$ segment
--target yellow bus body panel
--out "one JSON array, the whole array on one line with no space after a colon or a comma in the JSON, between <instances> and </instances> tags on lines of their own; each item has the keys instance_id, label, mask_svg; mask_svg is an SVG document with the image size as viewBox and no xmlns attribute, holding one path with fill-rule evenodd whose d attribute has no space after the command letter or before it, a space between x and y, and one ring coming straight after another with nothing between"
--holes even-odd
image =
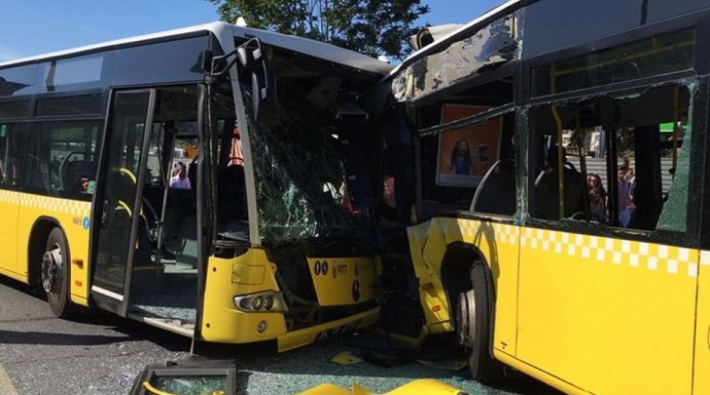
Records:
<instances>
[{"instance_id":1,"label":"yellow bus body panel","mask_svg":"<svg viewBox=\"0 0 710 395\"><path fill-rule=\"evenodd\" d=\"M324 336L337 334L340 330L353 329L369 325L375 322L379 315L379 308L375 308L337 320L289 332L283 314L279 312L245 312L237 309L234 303L234 297L238 295L247 295L267 291L279 292L275 276L276 266L269 261L263 249L250 249L244 255L231 259L210 257L208 264L203 316L200 334L205 341L226 343L248 343L269 340L277 340L279 352L309 344ZM358 262L367 260L359 257ZM348 292L352 288L348 283ZM258 331L261 324L262 330Z\"/></svg>"},{"instance_id":2,"label":"yellow bus body panel","mask_svg":"<svg viewBox=\"0 0 710 395\"><path fill-rule=\"evenodd\" d=\"M70 297L73 303L84 306L88 306L88 259L90 203L86 202L7 191L0 191L0 208L4 221L4 226L0 227L0 248L3 252L3 258L0 263L0 273L29 284L29 264L41 265L41 262L28 262L28 251L31 232L34 226L41 217L56 222L64 230L71 260L78 263L65 262L69 273Z\"/></svg>"},{"instance_id":3,"label":"yellow bus body panel","mask_svg":"<svg viewBox=\"0 0 710 395\"><path fill-rule=\"evenodd\" d=\"M478 247L490 266L496 291L496 310L493 339L494 355L507 364L571 394L593 393L603 395L658 394L710 394L710 376L706 375L710 362L710 252L702 265L698 250L649 243L461 219L436 218L408 229L415 271L420 281L420 296L428 328L434 333L453 330L448 313L447 297L441 282L441 262L448 246L455 242L463 242ZM440 310L435 307L444 302L446 307Z\"/></svg>"},{"instance_id":4,"label":"yellow bus body panel","mask_svg":"<svg viewBox=\"0 0 710 395\"><path fill-rule=\"evenodd\" d=\"M20 193L4 190L0 190L0 213L2 213L2 226L0 226L0 249L3 253L3 257L0 261L0 273L11 277L14 279L26 282L26 271L19 262L21 262L18 258L18 252L23 250L19 248L17 231L19 218L19 203Z\"/></svg>"},{"instance_id":5,"label":"yellow bus body panel","mask_svg":"<svg viewBox=\"0 0 710 395\"><path fill-rule=\"evenodd\" d=\"M602 395L651 394L691 394L698 253L694 250L632 241L535 229L525 229L521 238L521 247L518 348L517 358L589 392Z\"/></svg>"},{"instance_id":6,"label":"yellow bus body panel","mask_svg":"<svg viewBox=\"0 0 710 395\"><path fill-rule=\"evenodd\" d=\"M517 247L519 227L510 224L496 223L473 220L450 218L436 218L408 229L410 248L414 263L415 273L419 279L420 296L429 332L433 334L453 331L452 321L449 313L457 301L449 301L441 281L441 265L445 250L451 243L460 242L475 246L480 250L490 268L497 293L494 339L494 346L507 353L515 354L516 341L517 289L518 251Z\"/></svg>"},{"instance_id":7,"label":"yellow bus body panel","mask_svg":"<svg viewBox=\"0 0 710 395\"><path fill-rule=\"evenodd\" d=\"M286 325L283 314L278 313L244 312L237 310L233 298L238 295L246 295L266 291L279 291L274 275L276 268L268 259L264 251L259 249L250 249L244 255L231 259L226 259L210 257L208 261L203 316L201 330L202 336L206 341L228 343L245 343L269 340L286 333ZM256 329L261 321L266 322L266 329L260 332Z\"/></svg>"},{"instance_id":8,"label":"yellow bus body panel","mask_svg":"<svg viewBox=\"0 0 710 395\"><path fill-rule=\"evenodd\" d=\"M693 386L693 394L699 395L710 394L710 352L710 251L701 251L699 263L698 289L697 308L695 354L695 362Z\"/></svg>"},{"instance_id":9,"label":"yellow bus body panel","mask_svg":"<svg viewBox=\"0 0 710 395\"><path fill-rule=\"evenodd\" d=\"M348 305L373 300L376 296L379 284L375 264L374 257L342 258L307 258L308 264L318 300L320 306L333 306ZM345 293L344 290L351 290Z\"/></svg>"},{"instance_id":10,"label":"yellow bus body panel","mask_svg":"<svg viewBox=\"0 0 710 395\"><path fill-rule=\"evenodd\" d=\"M344 331L348 331L356 329L363 328L373 325L379 318L381 308L377 307L360 313L337 320L290 332L278 337L277 340L277 347L279 352L286 351L312 343L316 341L327 337L336 336Z\"/></svg>"}]
</instances>

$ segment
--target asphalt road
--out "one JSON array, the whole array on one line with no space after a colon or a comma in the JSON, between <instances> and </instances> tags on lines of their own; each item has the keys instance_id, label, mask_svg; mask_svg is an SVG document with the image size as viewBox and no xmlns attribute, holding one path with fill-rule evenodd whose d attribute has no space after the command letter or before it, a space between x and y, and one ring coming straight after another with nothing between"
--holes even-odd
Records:
<instances>
[{"instance_id":1,"label":"asphalt road","mask_svg":"<svg viewBox=\"0 0 710 395\"><path fill-rule=\"evenodd\" d=\"M11 281L0 280L0 395L126 395L137 374L147 365L189 357L190 343L188 339L117 317L101 313L86 315L72 321L55 319L45 302L33 296L26 288ZM366 335L331 340L282 354L275 353L271 344L243 346L203 345L196 348L203 357L234 360L238 373L238 391L239 395L295 394L322 383L327 382L349 389L355 381L373 392L387 392L414 379L427 377L439 379L475 395L550 395L559 393L529 378L510 379L497 388L483 386L471 380L466 370L457 371L427 366L414 362L403 363L387 368L366 361L351 365L338 365L329 360L342 351L359 351L351 347L353 343L363 344Z\"/></svg>"}]
</instances>

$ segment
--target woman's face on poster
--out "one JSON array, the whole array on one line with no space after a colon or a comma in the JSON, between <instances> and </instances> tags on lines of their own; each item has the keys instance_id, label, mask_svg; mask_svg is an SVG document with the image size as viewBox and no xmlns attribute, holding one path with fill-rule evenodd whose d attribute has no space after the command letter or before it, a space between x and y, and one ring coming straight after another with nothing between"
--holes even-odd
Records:
<instances>
[{"instance_id":1,"label":"woman's face on poster","mask_svg":"<svg viewBox=\"0 0 710 395\"><path fill-rule=\"evenodd\" d=\"M457 150L459 154L466 154L464 153L468 152L468 143L464 140L462 140L458 142L457 146Z\"/></svg>"}]
</instances>

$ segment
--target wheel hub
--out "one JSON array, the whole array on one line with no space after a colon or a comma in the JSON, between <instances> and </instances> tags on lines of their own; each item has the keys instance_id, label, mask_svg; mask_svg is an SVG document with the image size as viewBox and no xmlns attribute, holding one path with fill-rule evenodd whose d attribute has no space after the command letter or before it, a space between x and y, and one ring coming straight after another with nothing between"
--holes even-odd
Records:
<instances>
[{"instance_id":1,"label":"wheel hub","mask_svg":"<svg viewBox=\"0 0 710 395\"><path fill-rule=\"evenodd\" d=\"M45 292L51 293L59 283L59 279L62 277L63 263L61 253L61 251L57 246L50 251L45 252L43 255L41 275L42 279L42 286Z\"/></svg>"},{"instance_id":2,"label":"wheel hub","mask_svg":"<svg viewBox=\"0 0 710 395\"><path fill-rule=\"evenodd\" d=\"M457 334L457 340L460 345L471 347L470 346L473 339L473 334L471 329L475 327L475 295L472 289L468 291L460 293L458 307L456 316Z\"/></svg>"},{"instance_id":3,"label":"wheel hub","mask_svg":"<svg viewBox=\"0 0 710 395\"><path fill-rule=\"evenodd\" d=\"M466 345L467 331L468 311L467 302L465 297L465 293L460 293L459 296L458 306L456 318L457 332L457 340L458 344L462 345Z\"/></svg>"}]
</instances>

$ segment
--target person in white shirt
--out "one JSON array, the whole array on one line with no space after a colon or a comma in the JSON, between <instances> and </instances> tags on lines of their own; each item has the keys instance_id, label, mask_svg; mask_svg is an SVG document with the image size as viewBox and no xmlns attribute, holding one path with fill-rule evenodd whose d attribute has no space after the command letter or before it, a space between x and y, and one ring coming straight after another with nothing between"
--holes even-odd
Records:
<instances>
[{"instance_id":1,"label":"person in white shirt","mask_svg":"<svg viewBox=\"0 0 710 395\"><path fill-rule=\"evenodd\" d=\"M183 162L179 162L177 172L170 180L170 188L181 189L191 189L190 179L186 176L187 170L186 172L186 167Z\"/></svg>"}]
</instances>

